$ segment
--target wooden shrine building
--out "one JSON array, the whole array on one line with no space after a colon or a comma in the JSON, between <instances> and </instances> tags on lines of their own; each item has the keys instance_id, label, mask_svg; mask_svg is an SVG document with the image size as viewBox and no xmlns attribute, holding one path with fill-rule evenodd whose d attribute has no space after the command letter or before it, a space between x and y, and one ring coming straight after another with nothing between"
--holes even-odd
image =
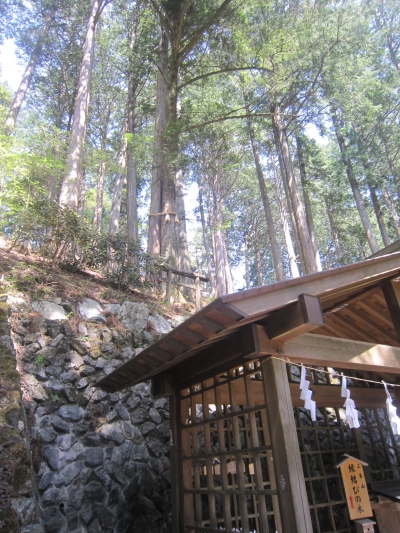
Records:
<instances>
[{"instance_id":1,"label":"wooden shrine building","mask_svg":"<svg viewBox=\"0 0 400 533\"><path fill-rule=\"evenodd\" d=\"M400 384L400 251L351 265L220 297L106 377L99 384L105 391L116 391L152 379L154 395L169 396L171 421L171 461L174 533L234 531L284 533L349 533L356 530L350 520L339 472L335 467L347 454L369 464L365 474L379 532L400 532L400 513L395 502L400 475L400 437L393 434L386 408L386 394L381 381ZM360 418L360 429L350 429L345 419L340 383L342 371L348 378L348 386ZM317 419L314 423L299 396L300 366L308 365L307 375L317 408ZM400 415L400 388L388 387L394 399Z\"/></svg>"}]
</instances>

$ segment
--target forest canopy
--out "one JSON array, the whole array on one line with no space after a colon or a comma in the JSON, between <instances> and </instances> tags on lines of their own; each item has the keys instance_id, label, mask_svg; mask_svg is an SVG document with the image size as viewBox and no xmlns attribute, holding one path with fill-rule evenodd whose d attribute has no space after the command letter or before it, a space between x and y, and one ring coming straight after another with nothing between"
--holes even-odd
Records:
<instances>
[{"instance_id":1,"label":"forest canopy","mask_svg":"<svg viewBox=\"0 0 400 533\"><path fill-rule=\"evenodd\" d=\"M235 281L236 288L248 288L359 261L400 238L400 10L397 0L292 1L238 0L83 0L79 3L68 0L4 0L0 2L0 39L13 38L26 69L15 95L6 84L0 84L0 223L12 246L28 246L45 260L67 268L85 265L99 269L117 283L146 284L162 262L184 271L199 271L209 277L212 297L234 291L233 271L242 273ZM194 206L195 221L186 215ZM196 195L196 206L187 203Z\"/></svg>"}]
</instances>

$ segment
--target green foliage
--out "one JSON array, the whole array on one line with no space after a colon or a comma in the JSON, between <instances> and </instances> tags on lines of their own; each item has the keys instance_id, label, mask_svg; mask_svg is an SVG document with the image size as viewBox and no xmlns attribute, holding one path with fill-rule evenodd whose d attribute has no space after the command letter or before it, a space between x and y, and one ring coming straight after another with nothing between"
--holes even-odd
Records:
<instances>
[{"instance_id":1,"label":"green foliage","mask_svg":"<svg viewBox=\"0 0 400 533\"><path fill-rule=\"evenodd\" d=\"M100 269L105 269L105 276L118 288L129 285L144 288L150 286L146 279L146 275L155 273L160 269L161 265L157 259L144 252L139 242L132 239L128 239L118 234L113 236L107 234L92 236L85 250L84 258L84 262L87 266Z\"/></svg>"},{"instance_id":2,"label":"green foliage","mask_svg":"<svg viewBox=\"0 0 400 533\"><path fill-rule=\"evenodd\" d=\"M40 369L44 368L44 359L43 355L39 355L41 354L37 355L35 362L37 367Z\"/></svg>"},{"instance_id":3,"label":"green foliage","mask_svg":"<svg viewBox=\"0 0 400 533\"><path fill-rule=\"evenodd\" d=\"M47 261L69 271L73 271L85 268L90 268L98 271L105 275L114 286L120 287L131 285L142 288L148 286L145 278L147 274L152 274L159 270L160 266L157 260L144 252L138 242L119 235L97 234L84 218L72 210L66 207L60 207L57 203L40 202L32 205L30 210L18 214L18 218L13 221L13 247L19 242L29 241L33 249Z\"/></svg>"}]
</instances>

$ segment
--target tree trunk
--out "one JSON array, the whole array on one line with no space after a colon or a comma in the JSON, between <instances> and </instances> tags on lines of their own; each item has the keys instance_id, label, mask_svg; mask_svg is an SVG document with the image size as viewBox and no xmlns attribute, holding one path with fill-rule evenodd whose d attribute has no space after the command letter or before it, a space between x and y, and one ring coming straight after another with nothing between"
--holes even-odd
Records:
<instances>
[{"instance_id":1,"label":"tree trunk","mask_svg":"<svg viewBox=\"0 0 400 533\"><path fill-rule=\"evenodd\" d=\"M390 240L388 236L381 208L377 195L375 185L369 181L367 182L374 210L377 221L384 245L384 246L388 246L390 244Z\"/></svg>"},{"instance_id":2,"label":"tree trunk","mask_svg":"<svg viewBox=\"0 0 400 533\"><path fill-rule=\"evenodd\" d=\"M281 188L279 182L277 170L273 158L271 157L271 162L274 174L277 197L280 213L282 225L284 233L284 237L289 260L289 266L292 278L300 277L298 266L296 260L296 255L291 237L289 225L287 219L284 205L281 192Z\"/></svg>"},{"instance_id":3,"label":"tree trunk","mask_svg":"<svg viewBox=\"0 0 400 533\"><path fill-rule=\"evenodd\" d=\"M179 264L178 252L178 243L177 239L178 235L177 227L179 223L176 218L177 208L177 181L180 177L181 170L180 165L179 137L177 119L178 91L177 93L178 79L178 63L176 58L173 53L169 59L168 70L168 79L166 99L166 106L167 126L164 138L164 149L161 154L164 157L161 166L164 170L163 174L162 191L162 212L170 214L169 223L166 216L161 227L161 255L166 258L167 263L176 266ZM184 202L182 196L180 201Z\"/></svg>"},{"instance_id":4,"label":"tree trunk","mask_svg":"<svg viewBox=\"0 0 400 533\"><path fill-rule=\"evenodd\" d=\"M374 183L374 173L365 148L364 143L355 126L351 125L356 133L356 139L359 155L360 155L365 174L368 187L372 203L379 228L384 245L386 246L390 243L385 224L382 211L381 209L376 191L376 187Z\"/></svg>"},{"instance_id":5,"label":"tree trunk","mask_svg":"<svg viewBox=\"0 0 400 533\"><path fill-rule=\"evenodd\" d=\"M382 194L385 200L385 202L390 212L392 220L392 224L395 230L397 238L400 239L400 218L397 211L395 206L391 195L387 189L386 188L382 188Z\"/></svg>"},{"instance_id":6,"label":"tree trunk","mask_svg":"<svg viewBox=\"0 0 400 533\"><path fill-rule=\"evenodd\" d=\"M226 277L225 262L224 243L222 225L223 223L221 210L218 177L214 175L213 186L213 219L214 249L214 255L216 271L217 291L219 297L227 294Z\"/></svg>"},{"instance_id":7,"label":"tree trunk","mask_svg":"<svg viewBox=\"0 0 400 533\"><path fill-rule=\"evenodd\" d=\"M225 272L226 282L226 286L228 294L230 294L234 292L233 282L231 269L230 262L228 254L227 245L226 235L224 231L222 235L223 236L224 254Z\"/></svg>"},{"instance_id":8,"label":"tree trunk","mask_svg":"<svg viewBox=\"0 0 400 533\"><path fill-rule=\"evenodd\" d=\"M105 162L102 162L99 167L99 173L97 187L96 203L93 222L93 226L97 233L101 233L102 221L103 199L104 191L105 166Z\"/></svg>"},{"instance_id":9,"label":"tree trunk","mask_svg":"<svg viewBox=\"0 0 400 533\"><path fill-rule=\"evenodd\" d=\"M396 190L397 200L400 201L400 184L398 176L398 174L396 171L392 156L390 153L389 148L387 144L388 140L385 134L381 130L381 138L382 138L386 156L390 172L394 183L396 187Z\"/></svg>"},{"instance_id":10,"label":"tree trunk","mask_svg":"<svg viewBox=\"0 0 400 533\"><path fill-rule=\"evenodd\" d=\"M246 107L248 129L255 163L259 186L267 225L267 229L270 242L275 272L277 281L281 281L284 279L284 275L280 256L280 252L276 236L275 227L273 219L267 190L264 178L257 142L255 138L254 129L248 107Z\"/></svg>"},{"instance_id":11,"label":"tree trunk","mask_svg":"<svg viewBox=\"0 0 400 533\"><path fill-rule=\"evenodd\" d=\"M179 222L176 226L177 238L177 242L178 264L180 269L184 271L190 271L190 262L187 238L186 216L184 200L183 179L183 174L182 170L179 170L176 177L176 211L178 216Z\"/></svg>"},{"instance_id":12,"label":"tree trunk","mask_svg":"<svg viewBox=\"0 0 400 533\"><path fill-rule=\"evenodd\" d=\"M9 110L5 123L5 128L6 134L10 135L14 129L17 118L27 93L39 58L41 46L37 44L32 52L22 79Z\"/></svg>"},{"instance_id":13,"label":"tree trunk","mask_svg":"<svg viewBox=\"0 0 400 533\"><path fill-rule=\"evenodd\" d=\"M282 174L287 180L287 186L293 211L301 250L304 262L304 268L306 274L317 272L317 267L310 236L308 229L306 220L297 185L286 136L286 133L284 128L279 106L274 105L270 108L273 114L273 125L276 131L277 137L281 151L283 165L285 170Z\"/></svg>"},{"instance_id":14,"label":"tree trunk","mask_svg":"<svg viewBox=\"0 0 400 533\"><path fill-rule=\"evenodd\" d=\"M182 167L178 169L176 176L176 208L179 221L176 227L177 235L177 251L179 268L184 271L190 271L190 259L187 238L186 215L184 200L183 171ZM181 102L180 93L177 96L177 119L181 119ZM181 151L181 147L179 143L179 154Z\"/></svg>"},{"instance_id":15,"label":"tree trunk","mask_svg":"<svg viewBox=\"0 0 400 533\"><path fill-rule=\"evenodd\" d=\"M341 133L337 116L336 111L332 105L332 119L342 158L354 197L361 221L372 253L376 253L379 249L373 229L357 182L353 167L348 155L343 135Z\"/></svg>"},{"instance_id":16,"label":"tree trunk","mask_svg":"<svg viewBox=\"0 0 400 533\"><path fill-rule=\"evenodd\" d=\"M118 165L119 169L115 178L109 225L109 235L114 236L119 232L119 222L122 197L122 191L125 179L127 141L126 138L127 120L125 120L122 132L121 145L118 157Z\"/></svg>"},{"instance_id":17,"label":"tree trunk","mask_svg":"<svg viewBox=\"0 0 400 533\"><path fill-rule=\"evenodd\" d=\"M278 159L280 170L281 177L284 189L285 196L287 209L286 212L289 214L291 226L291 230L295 241L297 254L301 268L301 272L305 274L305 263L300 242L295 219L294 210L291 201L288 185L288 179L286 175L285 166L283 161L283 157L280 143L279 136L277 129L273 124L273 130L274 138ZM274 166L274 170L276 179L276 183L278 183L276 170Z\"/></svg>"},{"instance_id":18,"label":"tree trunk","mask_svg":"<svg viewBox=\"0 0 400 533\"><path fill-rule=\"evenodd\" d=\"M5 128L6 134L10 135L14 129L21 108L27 93L40 56L43 43L53 22L57 7L56 2L54 2L49 15L45 20L45 24L43 28L40 32L35 46L30 56L28 63L21 81L12 103L5 121Z\"/></svg>"},{"instance_id":19,"label":"tree trunk","mask_svg":"<svg viewBox=\"0 0 400 533\"><path fill-rule=\"evenodd\" d=\"M185 27L187 10L191 2L182 1L167 3L153 0L152 4L156 13L160 16L161 28L167 27L168 35L171 46L171 52L168 59L167 42L160 47L167 51L168 64L158 69L166 82L165 93L166 97L162 98L157 89L157 107L164 99L166 114L166 126L163 141L163 149L159 151L159 161L154 157L154 168L159 169L161 208L158 212L169 213L168 217L162 214L159 224L152 223L149 229L149 252L153 254L158 252L158 243L161 254L170 265L180 264L178 255L181 250L187 250L185 216L180 223L176 218L177 209L182 213L183 207L183 197L177 183L182 179L179 141L178 104L178 85L179 69L199 41L202 35L214 25L227 9L232 0L224 0L219 7L210 17L191 32ZM151 215L156 215L157 201L157 192L151 204ZM157 176L153 175L152 183L157 188ZM188 258L182 257L182 261L185 265Z\"/></svg>"},{"instance_id":20,"label":"tree trunk","mask_svg":"<svg viewBox=\"0 0 400 533\"><path fill-rule=\"evenodd\" d=\"M148 237L148 253L153 256L157 256L161 255L161 228L164 222L164 217L158 214L162 212L162 199L163 169L163 136L165 132L167 120L166 113L167 81L166 81L168 70L168 42L164 30L161 30L159 45L159 56L157 80L156 107L153 162L152 173L150 211Z\"/></svg>"},{"instance_id":21,"label":"tree trunk","mask_svg":"<svg viewBox=\"0 0 400 533\"><path fill-rule=\"evenodd\" d=\"M245 274L246 290L250 289L250 279L249 262L248 258L249 254L248 237L246 232L244 235L245 257L244 255L245 265Z\"/></svg>"},{"instance_id":22,"label":"tree trunk","mask_svg":"<svg viewBox=\"0 0 400 533\"><path fill-rule=\"evenodd\" d=\"M260 251L257 245L255 245L255 249L256 263L257 269L258 285L261 286L264 284L262 268L261 256Z\"/></svg>"},{"instance_id":23,"label":"tree trunk","mask_svg":"<svg viewBox=\"0 0 400 533\"><path fill-rule=\"evenodd\" d=\"M136 40L137 30L139 19L139 11L141 7L140 3L136 3L134 18L129 37L129 67L128 84L127 107L127 127L130 137L127 143L126 154L127 182L127 221L126 234L128 239L138 240L138 224L137 201L137 182L136 161L133 144L135 129L136 87L137 89L135 66L133 60L133 51Z\"/></svg>"},{"instance_id":24,"label":"tree trunk","mask_svg":"<svg viewBox=\"0 0 400 533\"><path fill-rule=\"evenodd\" d=\"M335 244L335 249L337 257L338 263L342 265L343 259L343 252L335 222L334 222L331 208L327 198L325 198L326 211L328 216L331 232L332 237ZM327 265L328 270L330 265Z\"/></svg>"},{"instance_id":25,"label":"tree trunk","mask_svg":"<svg viewBox=\"0 0 400 533\"><path fill-rule=\"evenodd\" d=\"M86 127L89 102L91 79L94 59L95 37L97 24L101 11L103 0L93 0L87 28L86 36L83 48L83 56L80 70L77 95L75 101L74 114L69 143L66 168L67 166L66 175L62 184L59 201L60 205L65 205L74 210L78 210L78 200L82 183L83 173L84 146L86 131Z\"/></svg>"},{"instance_id":26,"label":"tree trunk","mask_svg":"<svg viewBox=\"0 0 400 533\"><path fill-rule=\"evenodd\" d=\"M306 173L304 156L302 142L300 135L296 135L296 140L299 164L300 175L302 188L303 192L304 201L307 224L309 231L316 265L318 271L322 271L321 261L316 239L314 222L311 208L311 204L307 187L307 178Z\"/></svg>"},{"instance_id":27,"label":"tree trunk","mask_svg":"<svg viewBox=\"0 0 400 533\"><path fill-rule=\"evenodd\" d=\"M127 238L137 240L138 238L137 196L137 186L136 163L134 153L134 149L132 145L135 128L134 119L134 111L135 105L133 72L131 72L129 76L128 89L128 104L127 109L128 113L127 118L128 132L130 136L126 148L127 189L127 221L126 232Z\"/></svg>"},{"instance_id":28,"label":"tree trunk","mask_svg":"<svg viewBox=\"0 0 400 533\"><path fill-rule=\"evenodd\" d=\"M199 206L201 223L202 229L203 241L206 257L208 276L210 280L211 289L211 293L214 294L215 290L215 282L212 265L209 242L208 233L206 225L204 210L203 189L203 185L199 173L196 172L199 195Z\"/></svg>"}]
</instances>

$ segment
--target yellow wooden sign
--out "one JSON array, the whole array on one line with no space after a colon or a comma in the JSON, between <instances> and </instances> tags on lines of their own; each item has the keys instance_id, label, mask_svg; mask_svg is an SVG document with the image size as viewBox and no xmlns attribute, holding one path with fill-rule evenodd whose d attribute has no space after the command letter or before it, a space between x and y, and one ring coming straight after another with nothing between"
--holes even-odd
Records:
<instances>
[{"instance_id":1,"label":"yellow wooden sign","mask_svg":"<svg viewBox=\"0 0 400 533\"><path fill-rule=\"evenodd\" d=\"M363 466L368 466L367 464L359 460L348 455L343 461L336 466L340 469L345 490L346 500L348 507L351 520L355 520L373 516L371 508L367 485L365 478Z\"/></svg>"}]
</instances>

